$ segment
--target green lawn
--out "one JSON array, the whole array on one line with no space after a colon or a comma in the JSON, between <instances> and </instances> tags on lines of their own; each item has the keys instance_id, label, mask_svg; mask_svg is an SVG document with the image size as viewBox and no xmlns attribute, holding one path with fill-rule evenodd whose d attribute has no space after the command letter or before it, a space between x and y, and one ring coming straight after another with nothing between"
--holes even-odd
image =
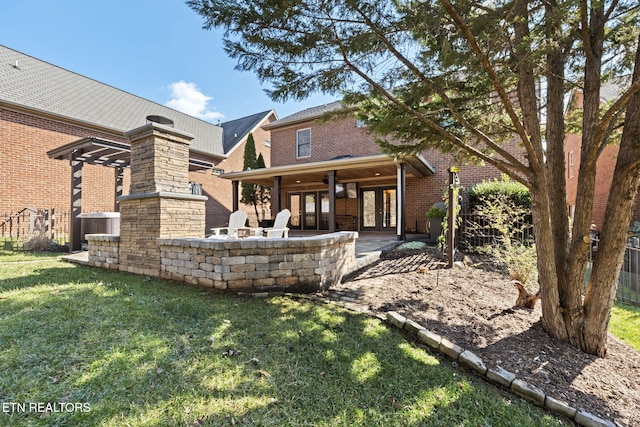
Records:
<instances>
[{"instance_id":1,"label":"green lawn","mask_svg":"<svg viewBox=\"0 0 640 427\"><path fill-rule=\"evenodd\" d=\"M633 348L640 351L640 307L617 303L612 309L612 311L609 326L609 331Z\"/></svg>"},{"instance_id":2,"label":"green lawn","mask_svg":"<svg viewBox=\"0 0 640 427\"><path fill-rule=\"evenodd\" d=\"M255 299L224 296L160 280L68 264L53 258L2 255L0 262L0 425L23 426L349 426L552 426L569 425L534 406L493 387L405 339L401 332L375 319L338 309L333 306L285 298ZM49 413L23 411L17 405L39 405L51 404ZM71 413L63 403L78 404L80 409Z\"/></svg>"}]
</instances>

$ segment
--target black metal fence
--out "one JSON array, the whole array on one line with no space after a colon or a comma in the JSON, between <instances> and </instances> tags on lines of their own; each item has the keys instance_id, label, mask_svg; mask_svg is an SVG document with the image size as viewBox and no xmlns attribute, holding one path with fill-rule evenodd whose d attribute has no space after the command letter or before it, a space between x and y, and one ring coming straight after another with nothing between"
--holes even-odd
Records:
<instances>
[{"instance_id":1,"label":"black metal fence","mask_svg":"<svg viewBox=\"0 0 640 427\"><path fill-rule=\"evenodd\" d=\"M505 239L504 232L492 226L493 220L484 215L467 213L459 215L459 226L457 234L458 238L458 247L463 250L471 250L483 246L500 244ZM509 239L523 244L533 242L533 227L530 219L525 217L524 219L516 221L509 226Z\"/></svg>"},{"instance_id":2,"label":"black metal fence","mask_svg":"<svg viewBox=\"0 0 640 427\"><path fill-rule=\"evenodd\" d=\"M471 251L478 247L501 244L504 238L503 233L491 226L491 220L482 215L468 214L461 214L458 235L458 247L463 250ZM626 247L623 264L619 276L616 297L616 301L633 305L640 306L640 238L630 238ZM531 223L526 220L515 224L510 238L521 243L533 242L533 229ZM585 288L591 273L593 256L597 250L599 241L593 234L592 239L592 246L585 279Z\"/></svg>"},{"instance_id":3,"label":"black metal fence","mask_svg":"<svg viewBox=\"0 0 640 427\"><path fill-rule=\"evenodd\" d=\"M636 306L640 306L640 239L636 238L630 238L626 246L623 264L619 275L616 296L616 301ZM587 267L587 271L585 279L585 288L591 273L593 257L597 251L599 240L596 238L592 238L592 249L590 252L590 258Z\"/></svg>"},{"instance_id":4,"label":"black metal fence","mask_svg":"<svg viewBox=\"0 0 640 427\"><path fill-rule=\"evenodd\" d=\"M68 242L69 236L69 224L70 212L51 208L49 209L38 209L29 207L15 212L0 214L0 249L5 250L16 251L23 250L24 243L34 238L46 238L51 242L51 246L64 246Z\"/></svg>"}]
</instances>

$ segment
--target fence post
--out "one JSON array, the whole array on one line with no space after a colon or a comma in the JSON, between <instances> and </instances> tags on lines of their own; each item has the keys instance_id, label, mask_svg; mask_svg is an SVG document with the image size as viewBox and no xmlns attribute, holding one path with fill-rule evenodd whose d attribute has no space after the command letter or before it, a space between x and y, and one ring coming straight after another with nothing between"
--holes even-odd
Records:
<instances>
[{"instance_id":1,"label":"fence post","mask_svg":"<svg viewBox=\"0 0 640 427\"><path fill-rule=\"evenodd\" d=\"M50 226L51 234L50 234L52 242L54 239L55 241L55 208L51 208L50 211L50 218L51 218L50 222Z\"/></svg>"},{"instance_id":2,"label":"fence post","mask_svg":"<svg viewBox=\"0 0 640 427\"><path fill-rule=\"evenodd\" d=\"M457 179L457 173L460 169L457 167L451 167L449 170L448 203L448 214L447 247L448 267L452 268L454 263L455 247L455 234L456 216L458 211L457 206L458 201L457 198L457 190L459 187L459 183Z\"/></svg>"}]
</instances>

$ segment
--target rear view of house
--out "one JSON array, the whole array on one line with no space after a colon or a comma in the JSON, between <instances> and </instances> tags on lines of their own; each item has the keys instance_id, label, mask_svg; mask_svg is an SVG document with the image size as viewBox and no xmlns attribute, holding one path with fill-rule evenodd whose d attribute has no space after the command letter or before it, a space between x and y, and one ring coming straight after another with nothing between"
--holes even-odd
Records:
<instances>
[{"instance_id":1,"label":"rear view of house","mask_svg":"<svg viewBox=\"0 0 640 427\"><path fill-rule=\"evenodd\" d=\"M291 211L290 228L301 230L346 230L369 231L396 234L401 240L407 231L425 232L426 223L425 214L433 204L441 201L448 178L448 168L458 164L449 156L432 151L400 158L390 157L382 152L365 125L351 115L344 118L318 121L324 114L343 108L339 102L304 110L264 126L271 134L271 167L267 169L226 173L224 177L236 182L244 181L272 187L272 211L276 212L285 207ZM498 178L500 174L494 167L464 166L458 175L464 187L484 179Z\"/></svg>"}]
</instances>

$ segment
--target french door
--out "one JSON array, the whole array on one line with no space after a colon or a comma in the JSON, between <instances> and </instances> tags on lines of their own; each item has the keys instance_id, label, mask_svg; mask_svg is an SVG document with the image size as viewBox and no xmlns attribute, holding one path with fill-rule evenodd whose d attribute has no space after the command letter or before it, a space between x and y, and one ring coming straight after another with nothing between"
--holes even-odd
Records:
<instances>
[{"instance_id":1,"label":"french door","mask_svg":"<svg viewBox=\"0 0 640 427\"><path fill-rule=\"evenodd\" d=\"M291 229L301 229L302 205L302 195L299 193L290 193L288 197L288 207L291 213L290 224Z\"/></svg>"},{"instance_id":2,"label":"french door","mask_svg":"<svg viewBox=\"0 0 640 427\"><path fill-rule=\"evenodd\" d=\"M288 204L291 214L290 227L294 229L315 230L329 228L328 220L329 216L329 201L328 192L324 191L318 192L289 193L288 198Z\"/></svg>"},{"instance_id":3,"label":"french door","mask_svg":"<svg viewBox=\"0 0 640 427\"><path fill-rule=\"evenodd\" d=\"M361 189L360 194L361 230L366 231L395 231L397 226L396 187L389 187L387 188L367 188Z\"/></svg>"}]
</instances>

